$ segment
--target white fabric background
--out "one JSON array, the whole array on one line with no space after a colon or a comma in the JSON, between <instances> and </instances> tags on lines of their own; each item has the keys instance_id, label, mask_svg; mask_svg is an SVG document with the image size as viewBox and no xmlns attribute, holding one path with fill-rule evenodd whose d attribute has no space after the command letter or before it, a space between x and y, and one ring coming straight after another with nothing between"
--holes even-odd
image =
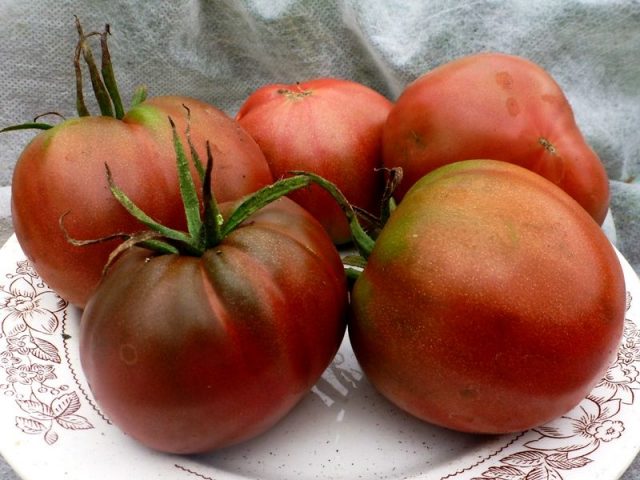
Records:
<instances>
[{"instance_id":1,"label":"white fabric background","mask_svg":"<svg viewBox=\"0 0 640 480\"><path fill-rule=\"evenodd\" d=\"M396 0L165 0L149 1L125 0L0 0L0 127L28 121L37 114L53 110L68 116L74 116L74 82L72 61L76 39L73 15L78 14L86 30L99 30L107 21L112 27L111 48L122 95L127 102L136 84L147 83L151 95L175 93L199 97L234 115L246 96L263 83L299 81L320 76L337 76L363 82L394 100L405 84L427 70L454 57L484 50L496 50L525 56L546 68L562 86L572 105L582 131L605 163L612 185L612 216L606 226L618 246L638 272L640 265L640 6L639 0L400 1ZM20 152L34 132L2 133L0 139L0 217L7 219L12 169ZM0 459L0 478L16 478ZM640 478L629 472L625 479Z\"/></svg>"},{"instance_id":2,"label":"white fabric background","mask_svg":"<svg viewBox=\"0 0 640 480\"><path fill-rule=\"evenodd\" d=\"M495 50L522 55L542 65L560 82L573 106L580 127L605 164L612 182L612 208L617 234L617 244L634 267L640 267L640 249L635 248L640 238L640 187L636 184L640 167L640 21L639 0L514 0L510 1L288 0L159 0L155 1L117 0L102 2L95 0L0 0L0 126L31 120L36 114L54 110L67 116L74 115L74 82L72 60L76 37L72 14L78 14L87 30L100 29L105 22L112 24L111 50L124 99L128 99L136 84L148 83L151 95L174 93L191 95L215 104L232 115L251 91L268 82L291 82L327 75L349 78L367 84L394 100L405 84L427 70L454 57L483 50ZM0 134L0 185L10 186L13 164L33 132Z\"/></svg>"}]
</instances>

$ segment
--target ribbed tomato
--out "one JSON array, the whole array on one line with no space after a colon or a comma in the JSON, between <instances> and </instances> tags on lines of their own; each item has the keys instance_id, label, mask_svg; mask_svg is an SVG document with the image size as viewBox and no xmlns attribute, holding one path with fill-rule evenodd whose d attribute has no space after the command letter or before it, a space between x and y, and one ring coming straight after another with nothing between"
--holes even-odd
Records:
<instances>
[{"instance_id":1,"label":"ribbed tomato","mask_svg":"<svg viewBox=\"0 0 640 480\"><path fill-rule=\"evenodd\" d=\"M117 260L86 307L81 322L80 352L83 370L100 407L119 428L147 446L167 452L189 453L206 451L245 440L259 434L283 417L313 386L338 349L344 334L347 292L340 256L322 226L304 209L285 197L259 211L201 256L172 254L159 255L138 247L128 251Z\"/></svg>"}]
</instances>

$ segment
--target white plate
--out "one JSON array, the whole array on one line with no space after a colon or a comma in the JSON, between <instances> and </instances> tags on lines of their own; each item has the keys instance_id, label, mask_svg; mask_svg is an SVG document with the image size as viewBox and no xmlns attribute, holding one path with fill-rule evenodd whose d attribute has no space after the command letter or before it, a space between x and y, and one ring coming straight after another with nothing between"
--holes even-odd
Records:
<instances>
[{"instance_id":1,"label":"white plate","mask_svg":"<svg viewBox=\"0 0 640 480\"><path fill-rule=\"evenodd\" d=\"M616 361L605 378L577 408L543 428L506 436L475 436L448 431L410 418L378 395L367 382L353 357L347 337L332 365L302 403L271 431L249 442L207 455L179 456L156 453L140 446L112 426L94 402L80 368L77 349L79 311L66 305L41 281L25 259L14 236L0 251L0 323L6 328L0 338L0 451L21 476L27 480L47 478L91 479L278 480L325 480L390 479L437 480L592 479L609 480L619 478L640 449L640 280L621 256L630 297L624 338Z\"/></svg>"}]
</instances>

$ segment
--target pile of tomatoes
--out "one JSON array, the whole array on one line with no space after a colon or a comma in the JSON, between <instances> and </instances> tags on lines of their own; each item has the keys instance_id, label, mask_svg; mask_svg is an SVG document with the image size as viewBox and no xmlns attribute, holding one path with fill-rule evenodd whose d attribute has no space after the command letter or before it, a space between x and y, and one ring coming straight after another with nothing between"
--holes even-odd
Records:
<instances>
[{"instance_id":1,"label":"pile of tomatoes","mask_svg":"<svg viewBox=\"0 0 640 480\"><path fill-rule=\"evenodd\" d=\"M121 103L108 56L103 54L102 74L94 63L88 38L78 23L77 68L84 58L99 100L100 116L89 116L79 91L79 116L52 126L37 122L25 126L44 129L27 146L16 164L12 187L12 211L17 240L42 278L65 299L82 309L80 347L82 366L98 404L118 427L147 446L167 452L186 453L207 451L255 437L285 416L310 389L334 357L347 329L354 353L371 383L397 406L426 421L466 432L499 433L528 429L555 418L578 404L599 380L615 354L622 332L625 302L624 277L615 251L600 228L609 207L608 179L601 162L581 134L561 88L540 66L512 54L484 53L450 61L414 80L394 103L368 87L349 80L324 78L288 85L265 85L248 97L234 119L204 101L180 96L136 98L128 110ZM99 35L105 53L109 31ZM359 256L343 254L354 245Z\"/></svg>"}]
</instances>

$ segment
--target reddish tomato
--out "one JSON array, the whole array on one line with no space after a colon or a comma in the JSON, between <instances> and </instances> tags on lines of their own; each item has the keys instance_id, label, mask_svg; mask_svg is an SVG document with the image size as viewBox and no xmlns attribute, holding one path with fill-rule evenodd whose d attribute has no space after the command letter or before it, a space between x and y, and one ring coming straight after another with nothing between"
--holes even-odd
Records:
<instances>
[{"instance_id":1,"label":"reddish tomato","mask_svg":"<svg viewBox=\"0 0 640 480\"><path fill-rule=\"evenodd\" d=\"M181 133L186 130L186 113L183 104L190 108L192 139L200 155L204 158L205 140L209 140L216 150L213 180L215 192L220 201L236 199L270 183L271 177L265 158L252 138L233 120L211 105L191 98L173 96L150 99L134 108L121 120L105 116L70 119L37 135L25 149L15 167L12 185L12 214L15 231L21 247L45 282L71 303L83 307L96 286L109 254L117 243L113 241L79 248L70 244L59 225L59 218L65 214L64 225L70 236L79 239L94 239L120 232L129 233L144 228L125 211L111 195L105 177L105 162L109 165L118 183L131 194L132 199L153 217L173 227L183 228L184 220L177 180L175 156L168 116L172 117Z\"/></svg>"},{"instance_id":2,"label":"reddish tomato","mask_svg":"<svg viewBox=\"0 0 640 480\"><path fill-rule=\"evenodd\" d=\"M384 166L403 168L403 182L396 192L399 198L423 175L442 165L465 159L490 158L514 163L538 173L559 186L581 204L598 223L603 223L609 204L609 186L606 172L599 158L586 142L576 124L571 107L560 87L549 74L537 65L520 57L495 53L485 53L465 57L443 65L421 76L403 91L388 118L383 135Z\"/></svg>"},{"instance_id":3,"label":"reddish tomato","mask_svg":"<svg viewBox=\"0 0 640 480\"><path fill-rule=\"evenodd\" d=\"M498 161L463 161L439 168L418 181L405 196L378 237L362 274L356 281L352 295L353 318L348 331L357 358L374 386L397 405L421 419L456 430L487 433L513 432L532 428L559 416L579 403L601 377L615 354L624 324L625 288L623 274L614 249L596 223L570 196L542 177L516 165Z\"/></svg>"},{"instance_id":4,"label":"reddish tomato","mask_svg":"<svg viewBox=\"0 0 640 480\"><path fill-rule=\"evenodd\" d=\"M352 204L372 212L377 211L381 185L380 177L374 170L381 166L381 138L382 128L392 105L390 101L372 89L355 82L331 78L321 78L293 85L275 84L264 86L252 94L241 107L236 118L258 143L267 158L274 178L278 178L293 170L302 170L316 173L337 185ZM349 227L342 212L330 195L317 186L293 193L291 197L315 216L323 225L337 244L350 241Z\"/></svg>"},{"instance_id":5,"label":"reddish tomato","mask_svg":"<svg viewBox=\"0 0 640 480\"><path fill-rule=\"evenodd\" d=\"M259 211L202 256L158 255L137 247L128 251L115 262L87 306L81 321L80 354L83 369L99 405L116 425L133 438L153 448L168 452L185 453L202 452L241 441L263 432L281 418L308 392L335 355L344 333L347 292L340 256L322 226L306 211L285 197Z\"/></svg>"}]
</instances>

